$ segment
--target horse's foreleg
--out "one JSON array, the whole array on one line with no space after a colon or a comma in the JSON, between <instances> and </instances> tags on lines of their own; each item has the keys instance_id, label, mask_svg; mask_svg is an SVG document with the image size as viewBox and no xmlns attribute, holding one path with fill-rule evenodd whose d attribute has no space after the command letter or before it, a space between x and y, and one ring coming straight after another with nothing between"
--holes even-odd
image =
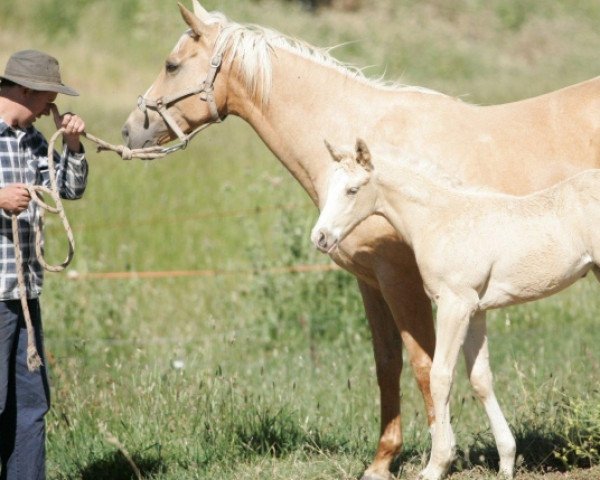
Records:
<instances>
[{"instance_id":1,"label":"horse's foreleg","mask_svg":"<svg viewBox=\"0 0 600 480\"><path fill-rule=\"evenodd\" d=\"M376 453L373 461L364 473L363 480L382 480L390 477L389 468L393 459L400 451L402 444L399 380L402 368L402 346L400 337L392 315L380 291L359 280L358 283L363 300L367 317L371 328L376 368L376 374L380 392L381 426L380 437Z\"/></svg>"},{"instance_id":2,"label":"horse's foreleg","mask_svg":"<svg viewBox=\"0 0 600 480\"><path fill-rule=\"evenodd\" d=\"M421 278L411 253L403 258L404 262L400 265L387 263L376 270L381 292L376 291L380 310L385 309L388 317L384 326L381 322L382 315L374 316L371 322L382 400L382 435L375 459L366 471L364 478L386 478L390 462L400 450L402 438L400 428L399 389L398 379L399 369L389 370L394 364L401 365L401 352L398 331L407 350L413 371L424 400L428 423L433 423L433 406L429 385L429 377L435 342L435 335L430 301L423 290ZM386 423L386 419L398 418L393 423Z\"/></svg>"},{"instance_id":3,"label":"horse's foreleg","mask_svg":"<svg viewBox=\"0 0 600 480\"><path fill-rule=\"evenodd\" d=\"M464 341L471 318L475 311L477 303L476 293L459 296L449 292L444 292L438 300L437 325L437 338L434 358L431 371L431 391L434 404L435 420L433 427L431 456L427 467L421 472L421 476L428 480L438 480L444 476L448 470L454 457L455 451L455 441L450 422L449 398L459 351Z\"/></svg>"},{"instance_id":4,"label":"horse's foreleg","mask_svg":"<svg viewBox=\"0 0 600 480\"><path fill-rule=\"evenodd\" d=\"M500 472L508 478L512 478L514 471L515 456L516 450L515 440L497 401L493 388L492 375L489 363L488 338L487 340L485 312L477 312L471 320L463 348L469 378L476 394L483 404L490 421L492 430L498 450L500 459Z\"/></svg>"},{"instance_id":5,"label":"horse's foreleg","mask_svg":"<svg viewBox=\"0 0 600 480\"><path fill-rule=\"evenodd\" d=\"M435 346L435 333L431 302L424 290L422 279L412 252L407 249L406 254L401 258L402 262L392 265L388 263L378 266L377 275L383 295L391 311L405 347L407 351L409 360L419 388L423 397L428 423L431 427L434 420L434 412L430 389L430 373Z\"/></svg>"}]
</instances>

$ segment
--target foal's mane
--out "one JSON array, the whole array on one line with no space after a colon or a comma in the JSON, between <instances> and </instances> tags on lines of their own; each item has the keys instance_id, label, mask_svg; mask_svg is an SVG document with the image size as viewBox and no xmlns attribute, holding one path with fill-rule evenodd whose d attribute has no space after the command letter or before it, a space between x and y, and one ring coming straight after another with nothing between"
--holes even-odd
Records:
<instances>
[{"instance_id":1,"label":"foal's mane","mask_svg":"<svg viewBox=\"0 0 600 480\"><path fill-rule=\"evenodd\" d=\"M315 47L302 40L288 36L274 30L254 24L242 24L230 21L225 15L219 12L211 12L205 22L211 24L217 23L222 26L215 44L215 52L222 53L227 62L231 64L234 58L239 60L238 74L244 79L247 89L255 100L259 101L264 105L268 103L272 82L272 68L271 57L276 47L281 48L325 66L335 69L347 77L380 89L414 92L438 95L444 95L439 92L424 87L412 86L386 81L381 78L372 79L365 76L362 70L355 66L343 63L331 56L328 49Z\"/></svg>"},{"instance_id":2,"label":"foal's mane","mask_svg":"<svg viewBox=\"0 0 600 480\"><path fill-rule=\"evenodd\" d=\"M377 158L382 158L388 160L395 159L394 163L399 167L409 170L411 174L422 178L426 181L448 190L455 190L474 193L481 192L489 192L484 187L472 185L467 185L457 176L444 170L441 166L425 156L421 155L416 156L412 155L408 155L395 147L386 146L378 148L376 146L373 150L375 163Z\"/></svg>"}]
</instances>

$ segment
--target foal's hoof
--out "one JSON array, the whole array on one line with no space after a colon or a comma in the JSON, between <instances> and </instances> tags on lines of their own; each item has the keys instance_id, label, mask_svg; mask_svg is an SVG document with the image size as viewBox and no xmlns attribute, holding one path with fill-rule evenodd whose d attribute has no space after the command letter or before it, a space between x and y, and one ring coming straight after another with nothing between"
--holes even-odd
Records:
<instances>
[{"instance_id":1,"label":"foal's hoof","mask_svg":"<svg viewBox=\"0 0 600 480\"><path fill-rule=\"evenodd\" d=\"M375 473L368 473L364 472L366 473L361 477L361 480L393 480L391 473L387 473L387 474L383 476L379 474Z\"/></svg>"},{"instance_id":2,"label":"foal's hoof","mask_svg":"<svg viewBox=\"0 0 600 480\"><path fill-rule=\"evenodd\" d=\"M428 467L421 471L419 474L418 478L421 480L439 480L443 478L445 472L441 471L439 468L433 468L429 466Z\"/></svg>"}]
</instances>

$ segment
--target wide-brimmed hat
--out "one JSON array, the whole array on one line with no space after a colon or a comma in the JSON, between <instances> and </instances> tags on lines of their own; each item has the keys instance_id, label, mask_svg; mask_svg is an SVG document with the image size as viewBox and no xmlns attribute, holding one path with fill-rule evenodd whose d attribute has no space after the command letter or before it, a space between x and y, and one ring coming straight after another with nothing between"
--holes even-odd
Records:
<instances>
[{"instance_id":1,"label":"wide-brimmed hat","mask_svg":"<svg viewBox=\"0 0 600 480\"><path fill-rule=\"evenodd\" d=\"M80 95L77 91L63 84L61 79L58 61L53 57L45 53L35 50L24 50L15 53L10 57L6 65L4 74L0 76L0 79L6 79L18 84L37 91L46 91L60 93L73 96Z\"/></svg>"}]
</instances>

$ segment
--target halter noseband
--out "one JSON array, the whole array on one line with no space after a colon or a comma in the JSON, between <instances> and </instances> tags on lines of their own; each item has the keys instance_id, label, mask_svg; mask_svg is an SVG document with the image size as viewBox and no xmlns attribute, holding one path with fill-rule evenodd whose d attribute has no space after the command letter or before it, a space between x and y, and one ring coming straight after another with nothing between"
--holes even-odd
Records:
<instances>
[{"instance_id":1,"label":"halter noseband","mask_svg":"<svg viewBox=\"0 0 600 480\"><path fill-rule=\"evenodd\" d=\"M214 84L215 78L222 64L222 54L216 54L211 58L210 66L205 80L197 87L188 89L178 94L160 97L155 100L148 99L141 94L138 98L138 107L143 114L148 110L154 110L160 115L165 123L170 127L180 140L180 143L170 147L164 148L160 153L170 153L181 149L185 149L189 141L199 132L214 123L218 123L222 121L218 111L214 95ZM200 99L207 102L211 115L211 121L202 125L186 135L169 112L168 107L179 100L196 94L200 94Z\"/></svg>"}]
</instances>

